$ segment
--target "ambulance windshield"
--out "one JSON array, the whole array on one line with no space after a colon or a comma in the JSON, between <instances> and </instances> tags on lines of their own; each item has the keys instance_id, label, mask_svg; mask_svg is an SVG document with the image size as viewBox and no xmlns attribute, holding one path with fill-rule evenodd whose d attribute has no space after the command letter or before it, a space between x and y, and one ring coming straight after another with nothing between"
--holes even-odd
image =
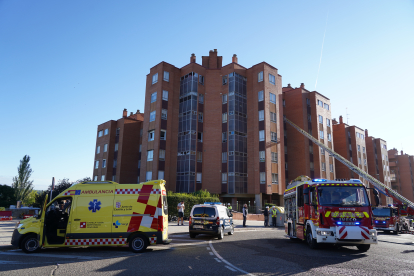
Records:
<instances>
[{"instance_id":1,"label":"ambulance windshield","mask_svg":"<svg viewBox=\"0 0 414 276\"><path fill-rule=\"evenodd\" d=\"M369 206L369 202L367 197L366 190L361 186L357 187L341 186L318 186L318 192L319 204L325 206L341 206L354 207Z\"/></svg>"},{"instance_id":2,"label":"ambulance windshield","mask_svg":"<svg viewBox=\"0 0 414 276\"><path fill-rule=\"evenodd\" d=\"M373 214L374 216L383 217L387 217L391 216L391 208L377 208L373 209Z\"/></svg>"}]
</instances>

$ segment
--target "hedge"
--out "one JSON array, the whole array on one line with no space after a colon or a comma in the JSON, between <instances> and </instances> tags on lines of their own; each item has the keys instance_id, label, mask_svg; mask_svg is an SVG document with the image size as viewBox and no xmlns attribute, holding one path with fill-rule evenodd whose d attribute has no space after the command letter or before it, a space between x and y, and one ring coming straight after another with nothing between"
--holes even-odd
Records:
<instances>
[{"instance_id":1,"label":"hedge","mask_svg":"<svg viewBox=\"0 0 414 276\"><path fill-rule=\"evenodd\" d=\"M220 202L220 201L218 197L214 195L201 197L193 194L177 193L168 192L167 196L168 210L168 214L171 216L177 216L178 218L178 213L177 206L183 199L185 207L184 212L184 217L189 217L192 207L197 204L202 204L205 202Z\"/></svg>"}]
</instances>

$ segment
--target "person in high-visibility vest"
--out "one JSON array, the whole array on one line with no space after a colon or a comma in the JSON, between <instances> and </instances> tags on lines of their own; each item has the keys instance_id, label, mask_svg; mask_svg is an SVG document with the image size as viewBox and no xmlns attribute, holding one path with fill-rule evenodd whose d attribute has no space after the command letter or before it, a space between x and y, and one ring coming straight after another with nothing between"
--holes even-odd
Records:
<instances>
[{"instance_id":1,"label":"person in high-visibility vest","mask_svg":"<svg viewBox=\"0 0 414 276\"><path fill-rule=\"evenodd\" d=\"M228 203L228 207L227 207L230 212L232 211L232 207L230 203Z\"/></svg>"},{"instance_id":2,"label":"person in high-visibility vest","mask_svg":"<svg viewBox=\"0 0 414 276\"><path fill-rule=\"evenodd\" d=\"M276 227L276 225L277 211L275 207L274 205L271 210L272 219L272 223L273 227Z\"/></svg>"}]
</instances>

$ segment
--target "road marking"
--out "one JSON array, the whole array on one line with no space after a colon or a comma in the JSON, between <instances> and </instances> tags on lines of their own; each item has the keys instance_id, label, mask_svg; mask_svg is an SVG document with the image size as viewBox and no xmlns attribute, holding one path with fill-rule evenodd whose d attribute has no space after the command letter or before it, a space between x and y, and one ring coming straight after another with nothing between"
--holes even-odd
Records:
<instances>
[{"instance_id":1,"label":"road marking","mask_svg":"<svg viewBox=\"0 0 414 276\"><path fill-rule=\"evenodd\" d=\"M209 253L210 255L214 255L214 253L210 251Z\"/></svg>"},{"instance_id":2,"label":"road marking","mask_svg":"<svg viewBox=\"0 0 414 276\"><path fill-rule=\"evenodd\" d=\"M247 275L254 276L254 275L247 272L233 265L220 256L214 248L211 240L209 241L211 249L217 257L218 258L214 258L218 261L219 258L220 260L221 261L225 263L229 266Z\"/></svg>"},{"instance_id":3,"label":"road marking","mask_svg":"<svg viewBox=\"0 0 414 276\"><path fill-rule=\"evenodd\" d=\"M37 254L30 256L33 257L44 257L63 258L71 259L74 258L78 258L92 260L101 259L97 257L96 257L73 255L63 255L53 254L37 253ZM22 253L6 251L7 252L0 252L0 255L9 255L20 256L24 256L28 257L27 253Z\"/></svg>"},{"instance_id":4,"label":"road marking","mask_svg":"<svg viewBox=\"0 0 414 276\"><path fill-rule=\"evenodd\" d=\"M229 266L225 266L225 267L234 272L238 270L232 268Z\"/></svg>"},{"instance_id":5,"label":"road marking","mask_svg":"<svg viewBox=\"0 0 414 276\"><path fill-rule=\"evenodd\" d=\"M207 250L211 250L210 247L207 247Z\"/></svg>"},{"instance_id":6,"label":"road marking","mask_svg":"<svg viewBox=\"0 0 414 276\"><path fill-rule=\"evenodd\" d=\"M214 258L217 262L221 262L222 261L217 258Z\"/></svg>"}]
</instances>

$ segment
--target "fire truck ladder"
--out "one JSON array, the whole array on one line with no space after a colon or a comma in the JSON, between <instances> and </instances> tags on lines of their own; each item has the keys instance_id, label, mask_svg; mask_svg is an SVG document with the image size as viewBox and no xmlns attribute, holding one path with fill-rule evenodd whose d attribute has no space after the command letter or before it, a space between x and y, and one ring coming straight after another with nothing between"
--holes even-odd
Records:
<instances>
[{"instance_id":1,"label":"fire truck ladder","mask_svg":"<svg viewBox=\"0 0 414 276\"><path fill-rule=\"evenodd\" d=\"M343 164L351 170L373 185L376 189L385 195L390 197L394 200L400 204L405 204L407 207L407 211L410 215L414 215L414 203L410 201L404 197L382 183L350 162L339 154L327 147L317 139L310 134L299 127L289 120L284 116L284 121L290 125L298 131L303 135L322 148L326 151L337 160Z\"/></svg>"}]
</instances>

